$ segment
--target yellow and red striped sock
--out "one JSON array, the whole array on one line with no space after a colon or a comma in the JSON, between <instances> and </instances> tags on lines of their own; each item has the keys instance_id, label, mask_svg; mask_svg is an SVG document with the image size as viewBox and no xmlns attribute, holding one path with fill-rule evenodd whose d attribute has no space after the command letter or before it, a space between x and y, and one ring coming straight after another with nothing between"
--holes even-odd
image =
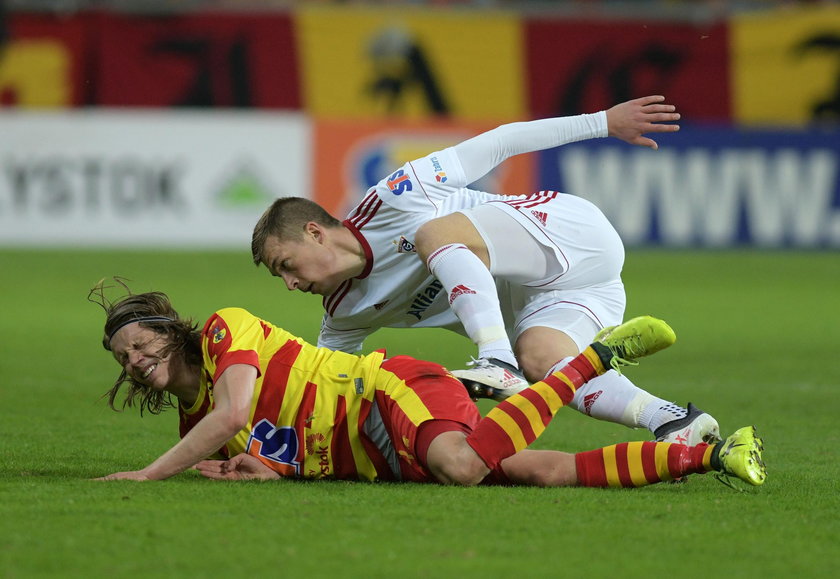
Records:
<instances>
[{"instance_id":1,"label":"yellow and red striped sock","mask_svg":"<svg viewBox=\"0 0 840 579\"><path fill-rule=\"evenodd\" d=\"M691 446L660 442L627 442L575 454L578 485L590 487L638 487L665 481L673 480L689 474L708 472L712 470L711 460L714 447L706 444Z\"/></svg>"},{"instance_id":2,"label":"yellow and red striped sock","mask_svg":"<svg viewBox=\"0 0 840 579\"><path fill-rule=\"evenodd\" d=\"M606 371L603 363L597 352L590 346L561 369L539 382L501 402L482 419L466 440L491 470L497 468L502 460L527 447L540 435L559 409L570 402L577 388L586 382Z\"/></svg>"}]
</instances>

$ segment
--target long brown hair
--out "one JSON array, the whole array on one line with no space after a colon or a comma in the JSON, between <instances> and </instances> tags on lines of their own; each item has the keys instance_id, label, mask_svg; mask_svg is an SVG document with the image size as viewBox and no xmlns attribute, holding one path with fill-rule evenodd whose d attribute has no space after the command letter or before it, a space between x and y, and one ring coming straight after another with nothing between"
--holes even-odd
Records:
<instances>
[{"instance_id":1,"label":"long brown hair","mask_svg":"<svg viewBox=\"0 0 840 579\"><path fill-rule=\"evenodd\" d=\"M114 284L101 279L89 292L87 300L102 307L106 315L102 344L105 350L111 351L111 339L117 330L129 323L137 321L141 325L167 337L166 344L158 354L162 357L169 355L181 355L187 365L200 367L202 363L201 338L198 324L191 319L182 319L172 305L167 295L161 292L132 293L124 278L113 277ZM175 407L170 394L164 391L155 390L136 381L123 369L111 388L102 397L108 396L109 407L119 412L127 407L139 406L141 416L146 410L155 415L169 407ZM128 294L112 301L105 294L112 289L124 291ZM124 383L128 386L121 407L117 408L115 401Z\"/></svg>"}]
</instances>

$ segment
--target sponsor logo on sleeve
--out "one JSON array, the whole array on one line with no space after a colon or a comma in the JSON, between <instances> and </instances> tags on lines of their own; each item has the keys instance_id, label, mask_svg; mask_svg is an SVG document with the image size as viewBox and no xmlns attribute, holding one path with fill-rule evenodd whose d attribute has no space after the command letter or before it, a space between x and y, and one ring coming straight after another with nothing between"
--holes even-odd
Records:
<instances>
[{"instance_id":1,"label":"sponsor logo on sleeve","mask_svg":"<svg viewBox=\"0 0 840 579\"><path fill-rule=\"evenodd\" d=\"M410 179L404 170L400 169L391 175L386 182L388 189L395 195L401 195L407 191L411 191L413 187Z\"/></svg>"},{"instance_id":2,"label":"sponsor logo on sleeve","mask_svg":"<svg viewBox=\"0 0 840 579\"><path fill-rule=\"evenodd\" d=\"M433 165L433 167L436 173L435 176L436 181L441 183L445 183L448 179L446 174L437 158L438 157L431 157L430 159Z\"/></svg>"}]
</instances>

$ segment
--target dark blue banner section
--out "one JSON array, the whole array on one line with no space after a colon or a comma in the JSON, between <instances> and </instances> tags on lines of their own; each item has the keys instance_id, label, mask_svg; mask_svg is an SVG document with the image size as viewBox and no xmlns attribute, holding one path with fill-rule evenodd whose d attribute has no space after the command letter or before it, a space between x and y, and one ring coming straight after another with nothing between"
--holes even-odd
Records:
<instances>
[{"instance_id":1,"label":"dark blue banner section","mask_svg":"<svg viewBox=\"0 0 840 579\"><path fill-rule=\"evenodd\" d=\"M746 246L784 248L840 248L840 131L740 130L729 128L683 126L679 133L656 137L661 149L657 151L631 146L613 139L600 139L577 143L542 152L539 159L538 180L540 188L553 189L587 198L597 204L615 225L627 245L659 245L671 247L717 247Z\"/></svg>"}]
</instances>

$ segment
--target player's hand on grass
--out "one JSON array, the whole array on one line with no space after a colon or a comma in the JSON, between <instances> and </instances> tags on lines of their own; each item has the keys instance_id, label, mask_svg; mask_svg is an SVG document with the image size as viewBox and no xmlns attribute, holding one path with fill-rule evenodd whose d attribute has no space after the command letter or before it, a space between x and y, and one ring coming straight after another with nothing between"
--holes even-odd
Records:
<instances>
[{"instance_id":1,"label":"player's hand on grass","mask_svg":"<svg viewBox=\"0 0 840 579\"><path fill-rule=\"evenodd\" d=\"M106 476L100 477L93 479L99 481L122 480L127 480L144 481L151 480L145 473L144 471L128 471L124 472L113 473Z\"/></svg>"},{"instance_id":2,"label":"player's hand on grass","mask_svg":"<svg viewBox=\"0 0 840 579\"><path fill-rule=\"evenodd\" d=\"M253 456L243 453L224 461L212 460L206 460L199 462L195 466L202 476L216 480L270 480L280 478L279 474L271 469Z\"/></svg>"},{"instance_id":3,"label":"player's hand on grass","mask_svg":"<svg viewBox=\"0 0 840 579\"><path fill-rule=\"evenodd\" d=\"M662 123L677 121L681 118L674 105L664 103L666 97L659 95L652 95L625 102L614 106L606 111L609 136L615 137L628 143L658 149L658 144L652 139L642 136L647 133L654 133L675 132L679 130L679 125Z\"/></svg>"}]
</instances>

